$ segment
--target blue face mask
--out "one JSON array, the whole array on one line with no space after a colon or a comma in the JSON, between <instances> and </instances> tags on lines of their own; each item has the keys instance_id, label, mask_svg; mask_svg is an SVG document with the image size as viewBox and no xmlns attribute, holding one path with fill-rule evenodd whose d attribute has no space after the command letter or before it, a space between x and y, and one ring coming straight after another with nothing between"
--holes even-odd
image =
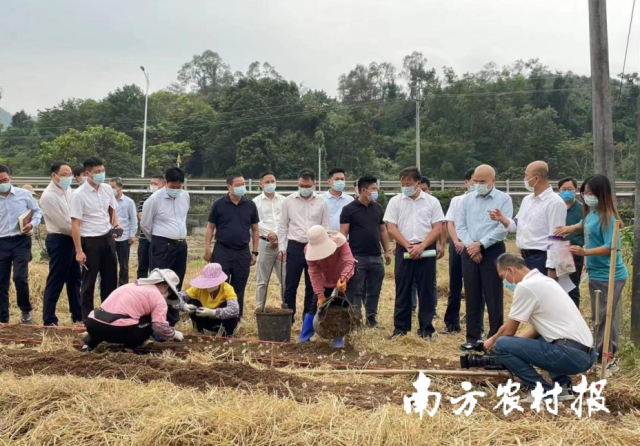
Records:
<instances>
[{"instance_id":1,"label":"blue face mask","mask_svg":"<svg viewBox=\"0 0 640 446\"><path fill-rule=\"evenodd\" d=\"M560 193L560 197L566 202L570 202L574 200L575 198L575 191L563 191Z\"/></svg>"},{"instance_id":2,"label":"blue face mask","mask_svg":"<svg viewBox=\"0 0 640 446\"><path fill-rule=\"evenodd\" d=\"M300 186L298 191L299 193L302 197L308 197L312 195L313 193L313 188L302 188Z\"/></svg>"},{"instance_id":3,"label":"blue face mask","mask_svg":"<svg viewBox=\"0 0 640 446\"><path fill-rule=\"evenodd\" d=\"M59 186L63 189L69 189L69 188L71 185L73 178L71 177L59 177Z\"/></svg>"},{"instance_id":4,"label":"blue face mask","mask_svg":"<svg viewBox=\"0 0 640 446\"><path fill-rule=\"evenodd\" d=\"M507 280L505 275L505 279L503 281L504 287L513 292L515 291L517 284L512 283Z\"/></svg>"},{"instance_id":5,"label":"blue face mask","mask_svg":"<svg viewBox=\"0 0 640 446\"><path fill-rule=\"evenodd\" d=\"M276 189L276 183L268 183L270 184L265 184L263 188L264 192L268 193L269 194L274 193Z\"/></svg>"},{"instance_id":6,"label":"blue face mask","mask_svg":"<svg viewBox=\"0 0 640 446\"><path fill-rule=\"evenodd\" d=\"M409 186L407 187L401 187L401 190L404 195L408 197L411 197L416 193L415 186Z\"/></svg>"},{"instance_id":7,"label":"blue face mask","mask_svg":"<svg viewBox=\"0 0 640 446\"><path fill-rule=\"evenodd\" d=\"M339 180L335 180L334 179L332 188L336 191L338 192L342 192L344 190L345 186L345 181Z\"/></svg>"},{"instance_id":8,"label":"blue face mask","mask_svg":"<svg viewBox=\"0 0 640 446\"><path fill-rule=\"evenodd\" d=\"M95 184L99 185L105 182L106 174L104 171L103 173L101 173L93 175L92 180Z\"/></svg>"},{"instance_id":9,"label":"blue face mask","mask_svg":"<svg viewBox=\"0 0 640 446\"><path fill-rule=\"evenodd\" d=\"M176 199L174 198L178 198L181 194L183 190L181 189L167 189L167 192L170 197Z\"/></svg>"},{"instance_id":10,"label":"blue face mask","mask_svg":"<svg viewBox=\"0 0 640 446\"><path fill-rule=\"evenodd\" d=\"M234 195L241 197L245 195L246 193L246 188L245 186L241 186L239 187L235 187L233 191Z\"/></svg>"},{"instance_id":11,"label":"blue face mask","mask_svg":"<svg viewBox=\"0 0 640 446\"><path fill-rule=\"evenodd\" d=\"M479 195L483 196L487 195L490 191L489 187L485 184L480 184L476 185L476 191L478 194Z\"/></svg>"},{"instance_id":12,"label":"blue face mask","mask_svg":"<svg viewBox=\"0 0 640 446\"><path fill-rule=\"evenodd\" d=\"M473 192L477 190L477 186L475 184L471 186L470 185L469 192Z\"/></svg>"},{"instance_id":13,"label":"blue face mask","mask_svg":"<svg viewBox=\"0 0 640 446\"><path fill-rule=\"evenodd\" d=\"M591 210L595 210L599 202L597 197L590 195L585 195L584 198L584 202Z\"/></svg>"},{"instance_id":14,"label":"blue face mask","mask_svg":"<svg viewBox=\"0 0 640 446\"><path fill-rule=\"evenodd\" d=\"M375 192L371 192L371 196L370 194L369 199L371 202L376 202L379 196L379 194L376 190Z\"/></svg>"},{"instance_id":15,"label":"blue face mask","mask_svg":"<svg viewBox=\"0 0 640 446\"><path fill-rule=\"evenodd\" d=\"M4 184L0 184L0 193L5 193L9 192L11 188L11 184L9 183L2 183Z\"/></svg>"},{"instance_id":16,"label":"blue face mask","mask_svg":"<svg viewBox=\"0 0 640 446\"><path fill-rule=\"evenodd\" d=\"M112 189L114 196L117 196L118 194L118 192L116 188L112 188Z\"/></svg>"}]
</instances>

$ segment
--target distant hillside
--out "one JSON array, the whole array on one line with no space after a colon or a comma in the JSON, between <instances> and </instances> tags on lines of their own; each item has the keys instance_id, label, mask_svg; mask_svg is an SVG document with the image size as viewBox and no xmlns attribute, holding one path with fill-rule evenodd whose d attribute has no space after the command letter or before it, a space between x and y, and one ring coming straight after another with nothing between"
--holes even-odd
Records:
<instances>
[{"instance_id":1,"label":"distant hillside","mask_svg":"<svg viewBox=\"0 0 640 446\"><path fill-rule=\"evenodd\" d=\"M11 121L12 115L8 112L1 108L0 109L0 124L4 125L3 126L3 129L6 129L9 125Z\"/></svg>"}]
</instances>

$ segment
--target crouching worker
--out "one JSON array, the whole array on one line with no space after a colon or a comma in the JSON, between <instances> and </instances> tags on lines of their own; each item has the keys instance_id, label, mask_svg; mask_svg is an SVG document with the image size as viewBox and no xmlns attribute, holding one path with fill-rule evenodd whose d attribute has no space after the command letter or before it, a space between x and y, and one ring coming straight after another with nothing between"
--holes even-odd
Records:
<instances>
[{"instance_id":1,"label":"crouching worker","mask_svg":"<svg viewBox=\"0 0 640 446\"><path fill-rule=\"evenodd\" d=\"M223 271L221 265L217 263L210 263L204 267L201 274L190 282L191 287L185 292L179 294L185 304L183 309L189 313L195 329L202 334L206 329L222 336L232 336L239 322L239 307L237 297L233 287L226 281L228 277Z\"/></svg>"},{"instance_id":2,"label":"crouching worker","mask_svg":"<svg viewBox=\"0 0 640 446\"><path fill-rule=\"evenodd\" d=\"M308 244L305 248L305 256L308 266L309 275L314 293L312 304L309 313L305 315L299 342L308 342L314 334L313 320L318 308L326 298L330 296L336 288L343 294L347 291L347 283L353 277L356 262L344 235L338 232L325 230L322 226L317 225L311 227L307 232ZM344 338L338 338L333 341L333 346L340 349L343 345Z\"/></svg>"},{"instance_id":3,"label":"crouching worker","mask_svg":"<svg viewBox=\"0 0 640 446\"><path fill-rule=\"evenodd\" d=\"M167 321L168 305L177 306L181 304L176 287L179 282L178 276L170 269L154 269L147 279L139 279L134 283L122 286L111 293L100 307L90 313L86 322L87 335L84 341L83 351L90 351L103 342L122 344L127 348L134 349L140 346L154 334L160 339L182 341L183 334L171 327Z\"/></svg>"},{"instance_id":4,"label":"crouching worker","mask_svg":"<svg viewBox=\"0 0 640 446\"><path fill-rule=\"evenodd\" d=\"M562 391L558 397L559 401L575 400L569 375L575 375L589 370L597 358L597 353L593 346L593 337L584 319L570 297L556 281L540 273L537 269L528 270L522 257L509 253L503 253L497 260L497 270L506 287L514 291L513 301L508 319L493 336L484 343L485 349L494 351L497 356L508 369L533 391L539 382L545 393L553 388L533 367L546 370L553 381L562 387ZM516 332L521 322L531 324L516 336ZM532 395L521 401L525 403L531 403L535 400Z\"/></svg>"}]
</instances>

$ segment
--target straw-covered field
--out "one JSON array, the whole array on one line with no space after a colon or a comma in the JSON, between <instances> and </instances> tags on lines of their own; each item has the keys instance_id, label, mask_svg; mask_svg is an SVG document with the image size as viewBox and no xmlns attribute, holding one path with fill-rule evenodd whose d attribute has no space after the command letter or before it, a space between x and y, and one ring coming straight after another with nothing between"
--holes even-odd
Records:
<instances>
[{"instance_id":1,"label":"straw-covered field","mask_svg":"<svg viewBox=\"0 0 640 446\"><path fill-rule=\"evenodd\" d=\"M236 339L219 339L190 335L183 343L153 344L147 354L135 355L104 346L88 355L78 352L81 329L0 326L0 443L15 445L57 444L62 445L366 445L479 445L638 444L640 436L640 391L635 360L640 357L627 341L628 321L626 317L621 359L623 371L608 383L604 393L610 414L600 412L590 417L577 418L568 405L561 403L557 417L543 410L538 414L526 407L523 413L515 411L505 417L498 407L497 387L505 379L473 378L474 390L486 393L469 417L455 415L450 398L464 395L461 378L432 377L430 390L442 393L440 408L434 417L405 414L403 396L414 393L411 376L315 375L308 370L351 367L386 368L458 369L458 349L465 335L439 336L434 344L420 339L415 334L393 341L386 340L392 329L393 277L389 269L382 293L380 322L383 328L363 330L344 350L333 350L327 341L318 340L306 345L281 345L258 343L254 312L254 277L247 289L246 317L238 328ZM30 283L35 323L41 323L42 297L48 266L36 259L31 265ZM446 261L439 261L439 315L444 315L448 290ZM198 274L202 265L193 241L190 246L191 261L186 282ZM64 294L57 310L62 325L71 326ZM269 292L272 305L279 304L279 286L274 276ZM12 322L20 319L12 290ZM191 335L191 326L184 319L177 328ZM625 311L628 315L630 285L626 287ZM299 317L294 326L294 339L300 333ZM588 299L583 298L583 312L588 315ZM438 331L444 327L441 317L435 320Z\"/></svg>"}]
</instances>

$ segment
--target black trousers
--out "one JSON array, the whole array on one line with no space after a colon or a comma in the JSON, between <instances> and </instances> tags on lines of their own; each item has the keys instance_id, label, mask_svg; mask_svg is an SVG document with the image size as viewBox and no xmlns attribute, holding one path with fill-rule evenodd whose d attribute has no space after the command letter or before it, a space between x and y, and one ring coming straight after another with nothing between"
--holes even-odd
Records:
<instances>
[{"instance_id":1,"label":"black trousers","mask_svg":"<svg viewBox=\"0 0 640 446\"><path fill-rule=\"evenodd\" d=\"M190 317L198 332L205 330L207 330L222 336L232 336L239 322L240 318L221 319L205 317L200 317L195 314L190 314ZM202 304L198 299L190 299L189 303L201 308ZM225 304L222 306L226 306L226 302Z\"/></svg>"},{"instance_id":2,"label":"black trousers","mask_svg":"<svg viewBox=\"0 0 640 446\"><path fill-rule=\"evenodd\" d=\"M570 279L576 287L568 293L571 298L577 307L579 308L580 302L580 281L583 268L584 264L584 257L580 256L574 256L574 261L576 269L576 272L570 275Z\"/></svg>"},{"instance_id":3,"label":"black trousers","mask_svg":"<svg viewBox=\"0 0 640 446\"><path fill-rule=\"evenodd\" d=\"M547 253L548 252L544 251L524 258L527 268L532 269L538 269L538 271L544 275L547 275L547 269L546 265L547 257Z\"/></svg>"},{"instance_id":4,"label":"black trousers","mask_svg":"<svg viewBox=\"0 0 640 446\"><path fill-rule=\"evenodd\" d=\"M9 292L12 266L13 268L13 280L16 290L18 307L24 312L33 310L30 301L28 278L28 264L31 259L31 251L32 241L30 236L17 236L11 237L0 238L0 322L9 322Z\"/></svg>"},{"instance_id":5,"label":"black trousers","mask_svg":"<svg viewBox=\"0 0 640 446\"><path fill-rule=\"evenodd\" d=\"M151 243L149 241L146 237L139 237L138 242L138 246L137 253L138 257L137 278L147 278L149 274L150 270L150 247Z\"/></svg>"},{"instance_id":6,"label":"black trousers","mask_svg":"<svg viewBox=\"0 0 640 446\"><path fill-rule=\"evenodd\" d=\"M506 251L504 242L499 242L482 251L482 260L479 265L473 261L465 250L462 255L462 262L466 309L467 342L475 343L481 339L481 332L483 328L483 318L484 310L483 293L485 298L489 319L490 329L488 337L492 337L504 323L503 308L503 300L504 294L503 281L498 274L495 264L497 258Z\"/></svg>"},{"instance_id":7,"label":"black trousers","mask_svg":"<svg viewBox=\"0 0 640 446\"><path fill-rule=\"evenodd\" d=\"M128 240L124 241L116 241L115 243L119 269L118 282L118 286L126 285L129 281L129 269L130 249L131 245L129 244Z\"/></svg>"},{"instance_id":8,"label":"black trousers","mask_svg":"<svg viewBox=\"0 0 640 446\"><path fill-rule=\"evenodd\" d=\"M76 261L76 252L72 237L61 234L49 234L46 239L45 244L50 259L49 264L49 271L44 292L43 305L43 325L57 324L56 308L62 289L66 284L66 289L72 321L76 322L82 320L82 315L80 295L81 285L81 268Z\"/></svg>"},{"instance_id":9,"label":"black trousers","mask_svg":"<svg viewBox=\"0 0 640 446\"><path fill-rule=\"evenodd\" d=\"M461 296L463 279L462 262L462 256L456 251L454 242L449 242L449 278L450 290L448 298L447 308L445 313L444 320L447 327L458 327L460 324L460 318Z\"/></svg>"},{"instance_id":10,"label":"black trousers","mask_svg":"<svg viewBox=\"0 0 640 446\"><path fill-rule=\"evenodd\" d=\"M245 288L249 278L251 259L251 253L248 246L239 250L230 248L220 242L216 242L212 258L212 262L220 264L224 273L228 275L228 281L233 288L238 298L239 310L239 317L241 318L243 314Z\"/></svg>"},{"instance_id":11,"label":"black trousers","mask_svg":"<svg viewBox=\"0 0 640 446\"><path fill-rule=\"evenodd\" d=\"M127 348L135 348L141 346L152 334L151 316L147 315L140 318L138 324L123 326L117 326L109 325L98 321L89 317L85 323L88 335L83 342L91 348L97 347L100 343L105 342L116 344L122 344Z\"/></svg>"},{"instance_id":12,"label":"black trousers","mask_svg":"<svg viewBox=\"0 0 640 446\"><path fill-rule=\"evenodd\" d=\"M305 312L305 314L309 314L314 315L317 313L318 305L318 297L315 293L312 298L311 306L310 307L308 312ZM329 298L333 293L335 289L336 288L324 288L324 296L325 298Z\"/></svg>"},{"instance_id":13,"label":"black trousers","mask_svg":"<svg viewBox=\"0 0 640 446\"><path fill-rule=\"evenodd\" d=\"M395 332L401 332L405 333L411 330L411 310L412 304L411 289L415 280L417 286L419 333L427 335L431 335L435 330L432 322L435 315L437 301L435 284L436 276L436 258L424 258L416 260L404 259L405 248L399 245L396 247L395 266L395 276L396 294L394 316L394 324ZM435 244L426 249L436 249Z\"/></svg>"},{"instance_id":14,"label":"black trousers","mask_svg":"<svg viewBox=\"0 0 640 446\"><path fill-rule=\"evenodd\" d=\"M82 249L86 256L86 268L82 267L81 299L82 313L82 319L86 323L89 314L94 308L94 297L96 280L99 273L101 278L100 287L100 297L103 302L117 287L117 261L115 247L115 241L109 233L104 235L97 237L83 237L81 240Z\"/></svg>"},{"instance_id":15,"label":"black trousers","mask_svg":"<svg viewBox=\"0 0 640 446\"><path fill-rule=\"evenodd\" d=\"M150 250L151 254L150 268L170 269L176 273L180 281L177 287L178 290L181 290L184 278L186 272L188 248L186 242L178 242L162 237L156 236L152 238ZM167 320L172 327L179 321L179 311L169 305L167 315Z\"/></svg>"},{"instance_id":16,"label":"black trousers","mask_svg":"<svg viewBox=\"0 0 640 446\"><path fill-rule=\"evenodd\" d=\"M305 245L294 241L289 241L287 249L285 289L284 298L288 308L292 310L295 317L296 311L297 290L303 273L304 273L305 287L303 315L311 311L313 296L314 296L313 289L308 272L308 267L304 252Z\"/></svg>"}]
</instances>

